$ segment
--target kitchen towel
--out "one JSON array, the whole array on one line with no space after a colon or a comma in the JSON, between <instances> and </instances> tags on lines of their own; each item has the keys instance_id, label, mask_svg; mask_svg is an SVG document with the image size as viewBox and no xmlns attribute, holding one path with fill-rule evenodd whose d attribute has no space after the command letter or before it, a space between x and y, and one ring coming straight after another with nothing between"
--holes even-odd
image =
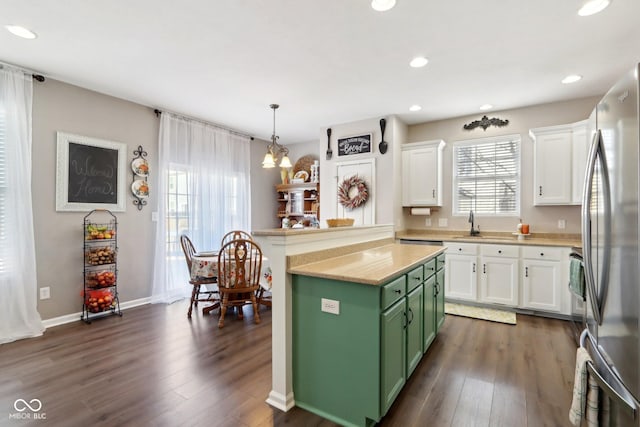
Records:
<instances>
[{"instance_id":1,"label":"kitchen towel","mask_svg":"<svg viewBox=\"0 0 640 427\"><path fill-rule=\"evenodd\" d=\"M599 427L598 414L599 408L598 401L599 387L596 381L588 374L587 363L592 363L592 359L584 347L578 347L576 355L576 364L573 391L573 398L569 414L569 419L572 425L576 426L580 426L583 419L586 417L588 427Z\"/></svg>"},{"instance_id":2,"label":"kitchen towel","mask_svg":"<svg viewBox=\"0 0 640 427\"><path fill-rule=\"evenodd\" d=\"M570 280L569 285L572 292L580 296L585 297L585 283L583 265L582 261L572 258L570 262Z\"/></svg>"}]
</instances>

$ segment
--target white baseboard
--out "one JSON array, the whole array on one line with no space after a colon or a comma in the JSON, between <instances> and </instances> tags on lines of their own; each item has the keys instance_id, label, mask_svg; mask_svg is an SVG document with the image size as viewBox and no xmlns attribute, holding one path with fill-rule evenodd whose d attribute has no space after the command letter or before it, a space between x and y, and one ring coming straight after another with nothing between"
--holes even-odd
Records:
<instances>
[{"instance_id":1,"label":"white baseboard","mask_svg":"<svg viewBox=\"0 0 640 427\"><path fill-rule=\"evenodd\" d=\"M49 319L43 320L44 328L48 328L65 324L81 320L82 312L78 312L76 313L70 314ZM124 310L144 305L151 303L151 297L147 297L138 299L121 303L119 309Z\"/></svg>"}]
</instances>

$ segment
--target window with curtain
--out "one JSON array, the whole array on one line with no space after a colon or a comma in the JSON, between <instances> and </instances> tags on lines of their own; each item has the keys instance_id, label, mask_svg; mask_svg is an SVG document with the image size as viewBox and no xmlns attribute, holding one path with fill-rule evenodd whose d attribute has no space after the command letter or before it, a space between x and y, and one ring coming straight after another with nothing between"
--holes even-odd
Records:
<instances>
[{"instance_id":1,"label":"window with curtain","mask_svg":"<svg viewBox=\"0 0 640 427\"><path fill-rule=\"evenodd\" d=\"M454 215L467 215L471 209L477 215L514 216L519 215L520 207L520 188L521 184L520 163L520 135L510 135L501 137L456 142L452 153L454 158L453 195Z\"/></svg>"},{"instance_id":2,"label":"window with curtain","mask_svg":"<svg viewBox=\"0 0 640 427\"><path fill-rule=\"evenodd\" d=\"M3 66L0 70L0 344L17 340L41 335L45 328L37 309L37 288L35 246L32 205L31 179L32 167L32 104L33 92L31 75L13 67Z\"/></svg>"},{"instance_id":3,"label":"window with curtain","mask_svg":"<svg viewBox=\"0 0 640 427\"><path fill-rule=\"evenodd\" d=\"M152 302L172 302L187 295L192 290L188 285L189 276L180 244L180 235L187 234L198 251L218 249L222 236L228 231L235 229L250 231L250 138L213 125L162 112L159 141L159 174L158 193L163 198L159 201L154 266L154 282L152 294Z\"/></svg>"},{"instance_id":4,"label":"window with curtain","mask_svg":"<svg viewBox=\"0 0 640 427\"><path fill-rule=\"evenodd\" d=\"M6 270L5 260L7 255L6 252L7 247L6 240L6 225L5 221L7 205L6 204L7 183L6 174L6 134L5 111L2 105L0 105L0 275L4 274Z\"/></svg>"}]
</instances>

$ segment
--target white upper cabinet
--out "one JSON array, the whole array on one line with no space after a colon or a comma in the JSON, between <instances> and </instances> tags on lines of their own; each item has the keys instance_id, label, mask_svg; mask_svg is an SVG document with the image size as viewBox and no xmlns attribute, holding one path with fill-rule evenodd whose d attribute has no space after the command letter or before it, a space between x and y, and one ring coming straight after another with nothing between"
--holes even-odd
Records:
<instances>
[{"instance_id":1,"label":"white upper cabinet","mask_svg":"<svg viewBox=\"0 0 640 427\"><path fill-rule=\"evenodd\" d=\"M578 123L540 128L529 130L534 143L534 205L563 205L580 204L588 144L586 140L586 120Z\"/></svg>"},{"instance_id":2,"label":"white upper cabinet","mask_svg":"<svg viewBox=\"0 0 640 427\"><path fill-rule=\"evenodd\" d=\"M406 144L402 145L402 206L442 206L442 195L443 191L442 176L442 166L443 150L446 143L442 140L430 141Z\"/></svg>"}]
</instances>

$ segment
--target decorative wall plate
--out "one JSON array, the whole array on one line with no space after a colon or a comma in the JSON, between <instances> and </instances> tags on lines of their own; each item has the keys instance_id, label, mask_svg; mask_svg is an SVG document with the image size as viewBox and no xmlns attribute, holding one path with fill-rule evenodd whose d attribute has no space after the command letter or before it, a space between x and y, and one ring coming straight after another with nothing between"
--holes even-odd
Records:
<instances>
[{"instance_id":1,"label":"decorative wall plate","mask_svg":"<svg viewBox=\"0 0 640 427\"><path fill-rule=\"evenodd\" d=\"M142 158L137 158L132 161L131 166L132 169L135 175L139 176L144 177L148 176L149 172L149 167L147 162L146 159Z\"/></svg>"},{"instance_id":2,"label":"decorative wall plate","mask_svg":"<svg viewBox=\"0 0 640 427\"><path fill-rule=\"evenodd\" d=\"M148 184L146 180L135 180L132 184L131 188L134 195L139 198L147 198L149 195L149 188Z\"/></svg>"}]
</instances>

